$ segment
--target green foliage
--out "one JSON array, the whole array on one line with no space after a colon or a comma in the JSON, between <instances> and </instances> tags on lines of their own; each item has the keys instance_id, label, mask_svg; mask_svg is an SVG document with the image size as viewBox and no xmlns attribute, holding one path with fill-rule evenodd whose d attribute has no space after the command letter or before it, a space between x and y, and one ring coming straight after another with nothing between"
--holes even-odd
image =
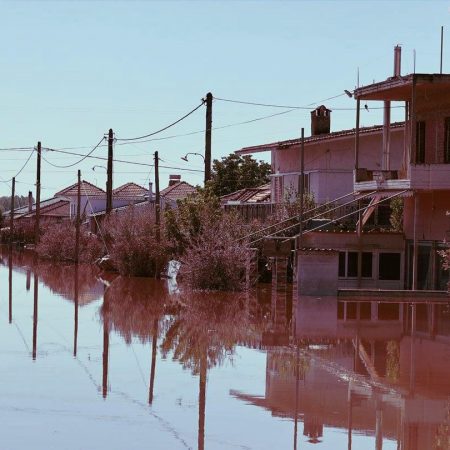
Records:
<instances>
[{"instance_id":1,"label":"green foliage","mask_svg":"<svg viewBox=\"0 0 450 450\"><path fill-rule=\"evenodd\" d=\"M190 242L203 232L205 227L215 223L221 219L223 213L218 198L214 195L210 189L199 189L198 194L186 198L178 202L178 209L167 208L164 214L166 236L173 253L178 256L183 254Z\"/></svg>"},{"instance_id":2,"label":"green foliage","mask_svg":"<svg viewBox=\"0 0 450 450\"><path fill-rule=\"evenodd\" d=\"M402 198L396 197L391 200L390 204L391 212L390 218L391 230L398 232L403 232L403 217L404 201Z\"/></svg>"},{"instance_id":3,"label":"green foliage","mask_svg":"<svg viewBox=\"0 0 450 450\"><path fill-rule=\"evenodd\" d=\"M224 157L219 160L213 160L212 177L207 186L211 189L212 193L218 197L234 192L241 189L256 187L269 182L271 171L271 166L268 162L254 160L250 155L239 156L233 153L228 156Z\"/></svg>"}]
</instances>

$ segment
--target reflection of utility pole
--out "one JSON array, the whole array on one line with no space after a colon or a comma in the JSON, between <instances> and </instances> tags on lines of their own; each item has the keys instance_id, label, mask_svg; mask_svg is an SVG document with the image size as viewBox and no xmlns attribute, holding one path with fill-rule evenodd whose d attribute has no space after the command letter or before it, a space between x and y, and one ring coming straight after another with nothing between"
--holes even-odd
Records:
<instances>
[{"instance_id":1,"label":"reflection of utility pole","mask_svg":"<svg viewBox=\"0 0 450 450\"><path fill-rule=\"evenodd\" d=\"M36 361L37 353L37 335L38 313L38 284L39 282L37 273L35 271L34 276L34 296L33 319L33 336L32 359Z\"/></svg>"},{"instance_id":2,"label":"reflection of utility pole","mask_svg":"<svg viewBox=\"0 0 450 450\"><path fill-rule=\"evenodd\" d=\"M9 271L9 322L11 325L12 321L12 259L13 255L12 248L10 248L9 251L8 265Z\"/></svg>"},{"instance_id":3,"label":"reflection of utility pole","mask_svg":"<svg viewBox=\"0 0 450 450\"><path fill-rule=\"evenodd\" d=\"M108 303L106 299L106 291L105 289L103 300L103 351L102 360L103 364L102 385L102 394L103 398L107 398L108 376L109 352L109 320L108 313L109 315L108 307Z\"/></svg>"},{"instance_id":4,"label":"reflection of utility pole","mask_svg":"<svg viewBox=\"0 0 450 450\"><path fill-rule=\"evenodd\" d=\"M81 209L81 172L82 171L78 170L78 175L77 196L77 200L76 223L76 228L75 251L75 261L78 266L79 258L79 253L80 235Z\"/></svg>"},{"instance_id":5,"label":"reflection of utility pole","mask_svg":"<svg viewBox=\"0 0 450 450\"><path fill-rule=\"evenodd\" d=\"M149 388L149 404L152 404L153 400L154 383L155 377L156 360L157 346L158 324L158 319L154 319L153 329L152 346L152 351L151 368Z\"/></svg>"},{"instance_id":6,"label":"reflection of utility pole","mask_svg":"<svg viewBox=\"0 0 450 450\"><path fill-rule=\"evenodd\" d=\"M295 412L294 433L294 450L297 450L297 446L298 424L298 407L299 385L299 348L297 344L296 353L296 376L295 397Z\"/></svg>"},{"instance_id":7,"label":"reflection of utility pole","mask_svg":"<svg viewBox=\"0 0 450 450\"><path fill-rule=\"evenodd\" d=\"M352 450L352 392L351 387L349 382L348 389L349 389L348 398L348 450Z\"/></svg>"},{"instance_id":8,"label":"reflection of utility pole","mask_svg":"<svg viewBox=\"0 0 450 450\"><path fill-rule=\"evenodd\" d=\"M78 289L79 291L78 280L79 267L77 263L75 266L74 295L74 337L73 352L73 356L76 357L77 355L77 348L78 328L78 320L79 298L79 294Z\"/></svg>"},{"instance_id":9,"label":"reflection of utility pole","mask_svg":"<svg viewBox=\"0 0 450 450\"><path fill-rule=\"evenodd\" d=\"M207 371L207 349L205 349L202 354L200 358L200 368L199 391L199 409L198 432L198 450L204 450L205 424L206 391Z\"/></svg>"}]
</instances>

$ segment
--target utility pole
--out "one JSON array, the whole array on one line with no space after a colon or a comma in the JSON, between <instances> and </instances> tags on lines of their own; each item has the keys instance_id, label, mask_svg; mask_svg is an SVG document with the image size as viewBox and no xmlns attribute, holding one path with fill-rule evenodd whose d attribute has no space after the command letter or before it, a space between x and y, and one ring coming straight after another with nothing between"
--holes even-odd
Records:
<instances>
[{"instance_id":1,"label":"utility pole","mask_svg":"<svg viewBox=\"0 0 450 450\"><path fill-rule=\"evenodd\" d=\"M106 193L107 197L106 202L106 214L110 213L112 209L112 197L113 175L113 145L114 137L113 130L110 128L108 136L108 149L107 172L107 176Z\"/></svg>"},{"instance_id":2,"label":"utility pole","mask_svg":"<svg viewBox=\"0 0 450 450\"><path fill-rule=\"evenodd\" d=\"M36 206L35 211L36 215L35 222L35 242L36 246L39 242L40 236L40 202L41 180L41 142L39 141L37 145L37 164L36 187Z\"/></svg>"},{"instance_id":3,"label":"utility pole","mask_svg":"<svg viewBox=\"0 0 450 450\"><path fill-rule=\"evenodd\" d=\"M154 156L155 178L155 213L156 235L156 240L158 244L161 238L160 233L160 198L159 175L159 160L158 151L155 151ZM156 270L155 275L156 279L160 279L160 271L158 265L156 265Z\"/></svg>"},{"instance_id":4,"label":"utility pole","mask_svg":"<svg viewBox=\"0 0 450 450\"><path fill-rule=\"evenodd\" d=\"M158 151L155 151L154 156L155 178L155 216L156 232L156 236L158 243L160 240L160 199L159 176L159 160Z\"/></svg>"},{"instance_id":5,"label":"utility pole","mask_svg":"<svg viewBox=\"0 0 450 450\"><path fill-rule=\"evenodd\" d=\"M75 261L77 265L79 261L79 254L80 232L80 221L81 199L81 170L78 170L78 176L77 197L77 205L76 226L76 231L75 252Z\"/></svg>"},{"instance_id":6,"label":"utility pole","mask_svg":"<svg viewBox=\"0 0 450 450\"><path fill-rule=\"evenodd\" d=\"M15 193L15 177L13 177L12 180L12 192L11 197L10 218L10 243L9 241L11 248L13 243L14 225L14 203Z\"/></svg>"},{"instance_id":7,"label":"utility pole","mask_svg":"<svg viewBox=\"0 0 450 450\"><path fill-rule=\"evenodd\" d=\"M444 36L444 28L445 27L441 26L441 34L440 51L440 74L442 74L443 68L443 54Z\"/></svg>"},{"instance_id":8,"label":"utility pole","mask_svg":"<svg viewBox=\"0 0 450 450\"><path fill-rule=\"evenodd\" d=\"M204 162L205 166L204 175L204 179L205 185L210 180L211 176L211 147L212 125L212 109L213 95L209 92L206 96L206 118L205 141L205 149Z\"/></svg>"}]
</instances>

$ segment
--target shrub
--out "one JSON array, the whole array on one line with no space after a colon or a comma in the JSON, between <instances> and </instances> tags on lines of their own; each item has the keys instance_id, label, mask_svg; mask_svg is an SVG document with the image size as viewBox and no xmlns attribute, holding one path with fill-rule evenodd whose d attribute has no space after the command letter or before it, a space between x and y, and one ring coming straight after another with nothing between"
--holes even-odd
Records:
<instances>
[{"instance_id":1,"label":"shrub","mask_svg":"<svg viewBox=\"0 0 450 450\"><path fill-rule=\"evenodd\" d=\"M243 243L237 240L242 234L243 228L235 216L225 214L215 220L208 220L208 217L200 217L205 225L200 233L190 243L181 259L182 264L180 274L190 288L196 290L211 290L234 291L244 290L245 284L245 271L248 251Z\"/></svg>"},{"instance_id":2,"label":"shrub","mask_svg":"<svg viewBox=\"0 0 450 450\"><path fill-rule=\"evenodd\" d=\"M403 232L403 218L404 202L403 198L396 197L391 200L390 204L391 212L390 218L391 230L398 232Z\"/></svg>"},{"instance_id":3,"label":"shrub","mask_svg":"<svg viewBox=\"0 0 450 450\"><path fill-rule=\"evenodd\" d=\"M148 206L131 206L124 211L111 214L104 222L102 226L104 234L108 243L108 248L111 259L114 266L122 275L133 276L153 276L159 272L164 266L168 259L168 252L163 230L161 230L160 237L160 241L157 241L154 211Z\"/></svg>"},{"instance_id":4,"label":"shrub","mask_svg":"<svg viewBox=\"0 0 450 450\"><path fill-rule=\"evenodd\" d=\"M53 224L48 226L44 229L39 243L35 249L39 257L55 261L66 261L71 262L75 261L76 230L74 224L70 222L61 222L63 223ZM103 247L97 238L84 230L80 230L80 248L79 261L89 263L94 261L102 255L103 251Z\"/></svg>"}]
</instances>

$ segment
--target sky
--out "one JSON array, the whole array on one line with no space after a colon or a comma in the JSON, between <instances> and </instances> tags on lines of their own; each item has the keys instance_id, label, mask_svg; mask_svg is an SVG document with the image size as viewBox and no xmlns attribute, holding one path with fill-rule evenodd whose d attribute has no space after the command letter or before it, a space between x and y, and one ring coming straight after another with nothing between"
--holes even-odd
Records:
<instances>
[{"instance_id":1,"label":"sky","mask_svg":"<svg viewBox=\"0 0 450 450\"><path fill-rule=\"evenodd\" d=\"M226 102L218 98L269 104L313 107L323 103L332 110L331 127L333 131L355 127L355 101L342 92L356 88L358 68L360 86L383 80L392 75L394 45L402 45L402 74L413 72L413 52L416 51L416 72L439 73L440 47L440 28L444 26L444 48L443 71L450 73L450 1L338 1L48 1L0 1L0 181L0 195L10 195L10 180L25 163L38 140L43 147L87 154L112 127L117 139L146 135L173 122L197 106L208 91L214 95L212 149L213 158L221 158L242 147L298 137L303 126L310 135L309 110L255 106ZM169 174L181 174L183 179L195 185L203 182L203 162L200 156L190 155L187 163L180 158L189 152L204 153L205 107L201 108L177 125L155 136L156 140L122 145L118 139L114 148L114 158L140 164L114 163L114 188L130 180L146 186L154 180L153 153L159 151L161 187L167 186ZM77 181L77 169L81 170L83 178L103 188L106 182L105 160L88 158L76 165L80 157L43 150L41 198L51 197L58 190ZM16 192L22 196L35 189L36 153L17 177ZM361 116L361 125L382 123L381 111L370 108L382 105L373 103ZM106 146L99 146L92 155L102 158L107 155ZM392 120L402 120L402 109L396 109ZM258 158L268 160L269 154L257 154ZM59 169L50 164L74 166ZM266 117L270 117L244 124L239 123ZM24 150L6 150L19 147Z\"/></svg>"}]
</instances>

